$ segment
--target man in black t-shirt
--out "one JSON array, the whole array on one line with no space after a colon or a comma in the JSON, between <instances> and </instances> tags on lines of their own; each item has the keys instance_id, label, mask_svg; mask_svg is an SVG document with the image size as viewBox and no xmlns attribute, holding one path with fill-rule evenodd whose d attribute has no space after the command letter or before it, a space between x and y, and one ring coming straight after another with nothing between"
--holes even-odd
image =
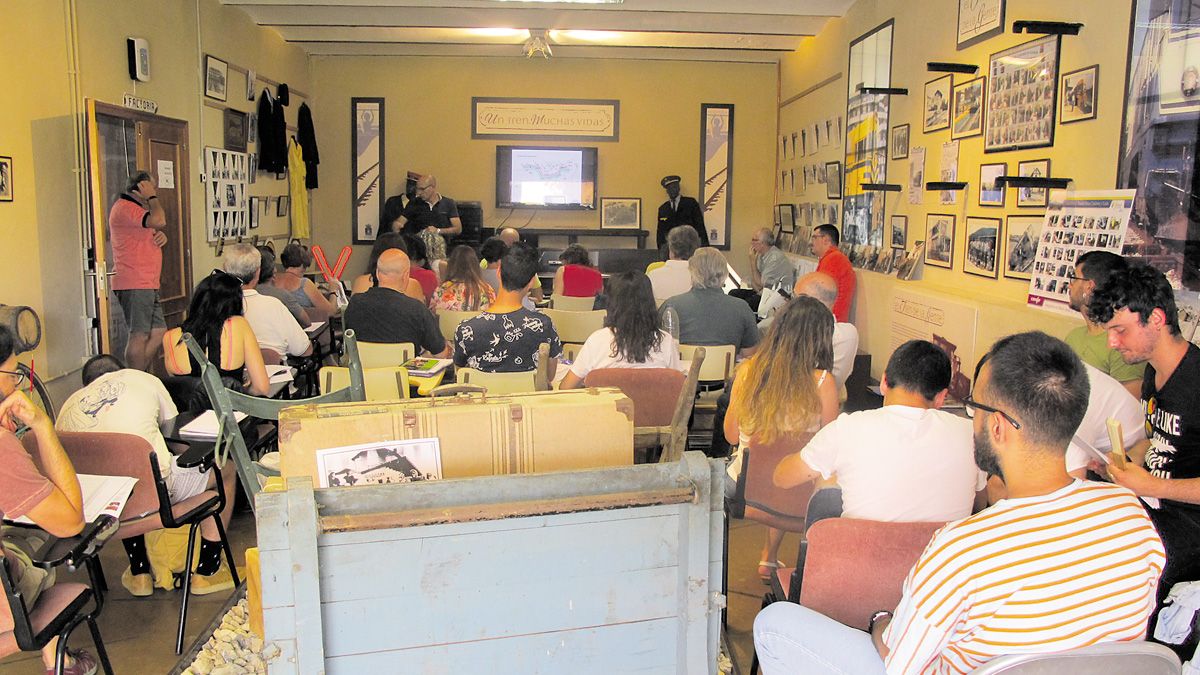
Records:
<instances>
[{"instance_id":1,"label":"man in black t-shirt","mask_svg":"<svg viewBox=\"0 0 1200 675\"><path fill-rule=\"evenodd\" d=\"M410 261L405 253L397 249L389 249L379 256L376 273L379 284L365 292L354 295L344 313L344 327L355 331L356 339L363 342L390 343L412 342L418 352L425 351L437 358L447 358L451 352L442 335L437 321L424 304L405 295L403 291L409 280Z\"/></svg>"},{"instance_id":2,"label":"man in black t-shirt","mask_svg":"<svg viewBox=\"0 0 1200 675\"><path fill-rule=\"evenodd\" d=\"M562 344L551 320L542 313L525 308L522 304L533 286L539 283L536 276L539 259L537 250L525 244L517 243L508 250L501 259L498 270L501 287L496 298L482 314L461 323L456 330L454 340L454 362L456 367L470 367L486 372L524 372L536 370L538 350L542 343L549 343L548 379L553 380L558 358L562 352Z\"/></svg>"},{"instance_id":3,"label":"man in black t-shirt","mask_svg":"<svg viewBox=\"0 0 1200 675\"><path fill-rule=\"evenodd\" d=\"M1141 400L1145 412L1146 428L1151 444L1144 457L1137 457L1124 469L1108 466L1112 479L1142 497L1164 543L1168 560L1159 585L1159 605L1176 582L1200 580L1200 398L1196 392L1200 379L1200 350L1181 336L1173 290L1163 274L1148 266L1138 265L1114 273L1094 291L1089 307L1091 319L1107 328L1109 347L1115 349L1126 363L1147 363L1141 390Z\"/></svg>"},{"instance_id":4,"label":"man in black t-shirt","mask_svg":"<svg viewBox=\"0 0 1200 675\"><path fill-rule=\"evenodd\" d=\"M421 176L417 183L416 197L410 200L393 226L399 231L415 235L427 230L443 236L461 234L462 225L455 201L440 194L437 190L437 178L432 175Z\"/></svg>"}]
</instances>

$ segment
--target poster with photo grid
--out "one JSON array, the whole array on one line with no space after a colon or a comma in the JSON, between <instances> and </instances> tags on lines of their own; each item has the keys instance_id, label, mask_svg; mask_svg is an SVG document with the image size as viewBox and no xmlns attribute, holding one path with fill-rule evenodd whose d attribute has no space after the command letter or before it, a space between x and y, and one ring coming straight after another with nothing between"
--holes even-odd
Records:
<instances>
[{"instance_id":1,"label":"poster with photo grid","mask_svg":"<svg viewBox=\"0 0 1200 675\"><path fill-rule=\"evenodd\" d=\"M204 151L206 185L205 190L206 202L206 241L212 242L233 237L246 236L248 229L248 200L247 191L249 160L247 153L231 151L207 146Z\"/></svg>"},{"instance_id":2,"label":"poster with photo grid","mask_svg":"<svg viewBox=\"0 0 1200 675\"><path fill-rule=\"evenodd\" d=\"M1120 255L1133 206L1136 190L1114 190L1069 192L1052 191L1034 261L1027 299L1028 305L1070 315L1078 315L1069 305L1069 287L1077 257L1091 250L1104 250Z\"/></svg>"}]
</instances>

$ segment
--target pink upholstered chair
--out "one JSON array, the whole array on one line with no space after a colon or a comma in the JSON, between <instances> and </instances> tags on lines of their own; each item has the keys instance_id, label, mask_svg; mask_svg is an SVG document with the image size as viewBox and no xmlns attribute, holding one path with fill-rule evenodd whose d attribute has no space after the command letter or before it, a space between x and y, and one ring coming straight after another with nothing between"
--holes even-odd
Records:
<instances>
[{"instance_id":1,"label":"pink upholstered chair","mask_svg":"<svg viewBox=\"0 0 1200 675\"><path fill-rule=\"evenodd\" d=\"M217 487L175 504L171 504L152 448L144 438L129 434L90 432L60 432L58 436L77 473L131 476L138 480L122 513L117 538L124 539L160 529L189 525L189 540L186 560L190 561L194 550L196 531L205 519L213 518L217 525L224 551L235 585L239 583L234 557L220 516L237 476L231 469L222 474L219 468L213 467L218 474ZM185 566L176 652L181 653L190 592L191 564ZM37 441L28 433L23 440L35 458L39 455L34 450Z\"/></svg>"},{"instance_id":2,"label":"pink upholstered chair","mask_svg":"<svg viewBox=\"0 0 1200 675\"><path fill-rule=\"evenodd\" d=\"M687 443L687 427L695 397L698 376L704 357L704 351L701 347L693 356L688 374L669 368L607 368L591 371L584 380L587 387L618 387L634 403L634 450L663 447L661 461L675 461L681 458Z\"/></svg>"}]
</instances>

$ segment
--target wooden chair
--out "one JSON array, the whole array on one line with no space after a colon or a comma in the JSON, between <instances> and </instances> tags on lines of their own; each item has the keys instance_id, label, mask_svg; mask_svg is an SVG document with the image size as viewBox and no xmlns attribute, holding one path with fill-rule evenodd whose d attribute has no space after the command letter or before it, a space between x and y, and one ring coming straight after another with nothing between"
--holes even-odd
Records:
<instances>
[{"instance_id":1,"label":"wooden chair","mask_svg":"<svg viewBox=\"0 0 1200 675\"><path fill-rule=\"evenodd\" d=\"M686 449L687 439L687 427L694 401L698 374L705 358L704 348L698 348L693 355L687 376L675 369L659 368L607 368L591 371L585 380L587 387L617 386L634 402L634 448L647 450L663 447L660 461L678 461Z\"/></svg>"},{"instance_id":2,"label":"wooden chair","mask_svg":"<svg viewBox=\"0 0 1200 675\"><path fill-rule=\"evenodd\" d=\"M357 342L357 352L362 369L372 368L398 366L413 358L416 352L414 343L383 343ZM348 353L343 354L343 365L348 365Z\"/></svg>"},{"instance_id":3,"label":"wooden chair","mask_svg":"<svg viewBox=\"0 0 1200 675\"><path fill-rule=\"evenodd\" d=\"M699 374L698 389L698 396L695 408L707 411L716 411L717 401L722 391L729 387L734 373L737 347L733 345L717 345L715 346L705 346L706 354L703 371ZM690 359L697 346L680 344L681 357L685 360Z\"/></svg>"},{"instance_id":4,"label":"wooden chair","mask_svg":"<svg viewBox=\"0 0 1200 675\"><path fill-rule=\"evenodd\" d=\"M549 343L543 343L539 346L537 367L532 371L491 373L465 367L456 369L456 383L461 384L469 384L485 387L489 395L498 395L549 390L548 365Z\"/></svg>"},{"instance_id":5,"label":"wooden chair","mask_svg":"<svg viewBox=\"0 0 1200 675\"><path fill-rule=\"evenodd\" d=\"M195 466L203 470L212 469L216 476L215 487L178 503L171 504L165 480L161 473L156 453L144 438L132 434L93 432L60 432L58 436L76 471L86 474L130 476L138 480L122 513L117 537L122 540L157 530L189 526L187 562L191 560L198 528L207 519L213 519L235 586L239 583L233 552L220 516L229 498L226 488L231 488L214 462L214 446L210 443L196 443L195 451L186 453L176 461L182 466ZM189 563L184 569L183 588L175 653L181 653L189 601L192 569ZM36 444L30 434L22 440L31 451Z\"/></svg>"},{"instance_id":6,"label":"wooden chair","mask_svg":"<svg viewBox=\"0 0 1200 675\"><path fill-rule=\"evenodd\" d=\"M452 342L457 328L461 322L479 315L483 312L478 310L472 311L457 311L445 309L439 309L437 315L440 329L447 342Z\"/></svg>"},{"instance_id":7,"label":"wooden chair","mask_svg":"<svg viewBox=\"0 0 1200 675\"><path fill-rule=\"evenodd\" d=\"M363 375L366 401L385 401L409 398L410 386L407 369L400 366L364 368ZM322 395L348 388L350 384L350 368L346 367L324 366L319 372L320 390Z\"/></svg>"},{"instance_id":8,"label":"wooden chair","mask_svg":"<svg viewBox=\"0 0 1200 675\"><path fill-rule=\"evenodd\" d=\"M574 296L556 295L551 297L551 308L562 311L572 311L583 312L592 311L595 303L595 296Z\"/></svg>"},{"instance_id":9,"label":"wooden chair","mask_svg":"<svg viewBox=\"0 0 1200 675\"><path fill-rule=\"evenodd\" d=\"M225 445L234 459L239 479L253 509L256 495L261 491L260 477L279 475L278 470L266 466L253 458L234 413L240 412L261 420L277 421L281 409L294 405L357 401L365 401L365 389L361 361L353 329L347 329L344 334L345 350L350 371L350 387L323 395L305 399L285 401L253 397L226 389L222 384L217 368L208 361L204 353L189 333L182 337L192 356L201 366L200 378L220 424L219 445Z\"/></svg>"},{"instance_id":10,"label":"wooden chair","mask_svg":"<svg viewBox=\"0 0 1200 675\"><path fill-rule=\"evenodd\" d=\"M569 311L554 309L546 309L542 312L551 320L564 346L564 359L573 360L578 351L578 346L582 345L592 333L604 327L604 323L607 312L603 310L585 311Z\"/></svg>"}]
</instances>

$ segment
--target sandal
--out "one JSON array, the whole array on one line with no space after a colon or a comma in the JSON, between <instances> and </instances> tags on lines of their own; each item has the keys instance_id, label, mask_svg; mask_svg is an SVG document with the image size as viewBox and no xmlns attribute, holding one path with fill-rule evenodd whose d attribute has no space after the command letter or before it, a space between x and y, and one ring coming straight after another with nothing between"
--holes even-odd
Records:
<instances>
[{"instance_id":1,"label":"sandal","mask_svg":"<svg viewBox=\"0 0 1200 675\"><path fill-rule=\"evenodd\" d=\"M761 579L764 584L770 584L771 580L775 575L775 570L787 566L783 562L777 560L773 562L764 560L758 562L758 573ZM768 571L764 573L764 568Z\"/></svg>"}]
</instances>

